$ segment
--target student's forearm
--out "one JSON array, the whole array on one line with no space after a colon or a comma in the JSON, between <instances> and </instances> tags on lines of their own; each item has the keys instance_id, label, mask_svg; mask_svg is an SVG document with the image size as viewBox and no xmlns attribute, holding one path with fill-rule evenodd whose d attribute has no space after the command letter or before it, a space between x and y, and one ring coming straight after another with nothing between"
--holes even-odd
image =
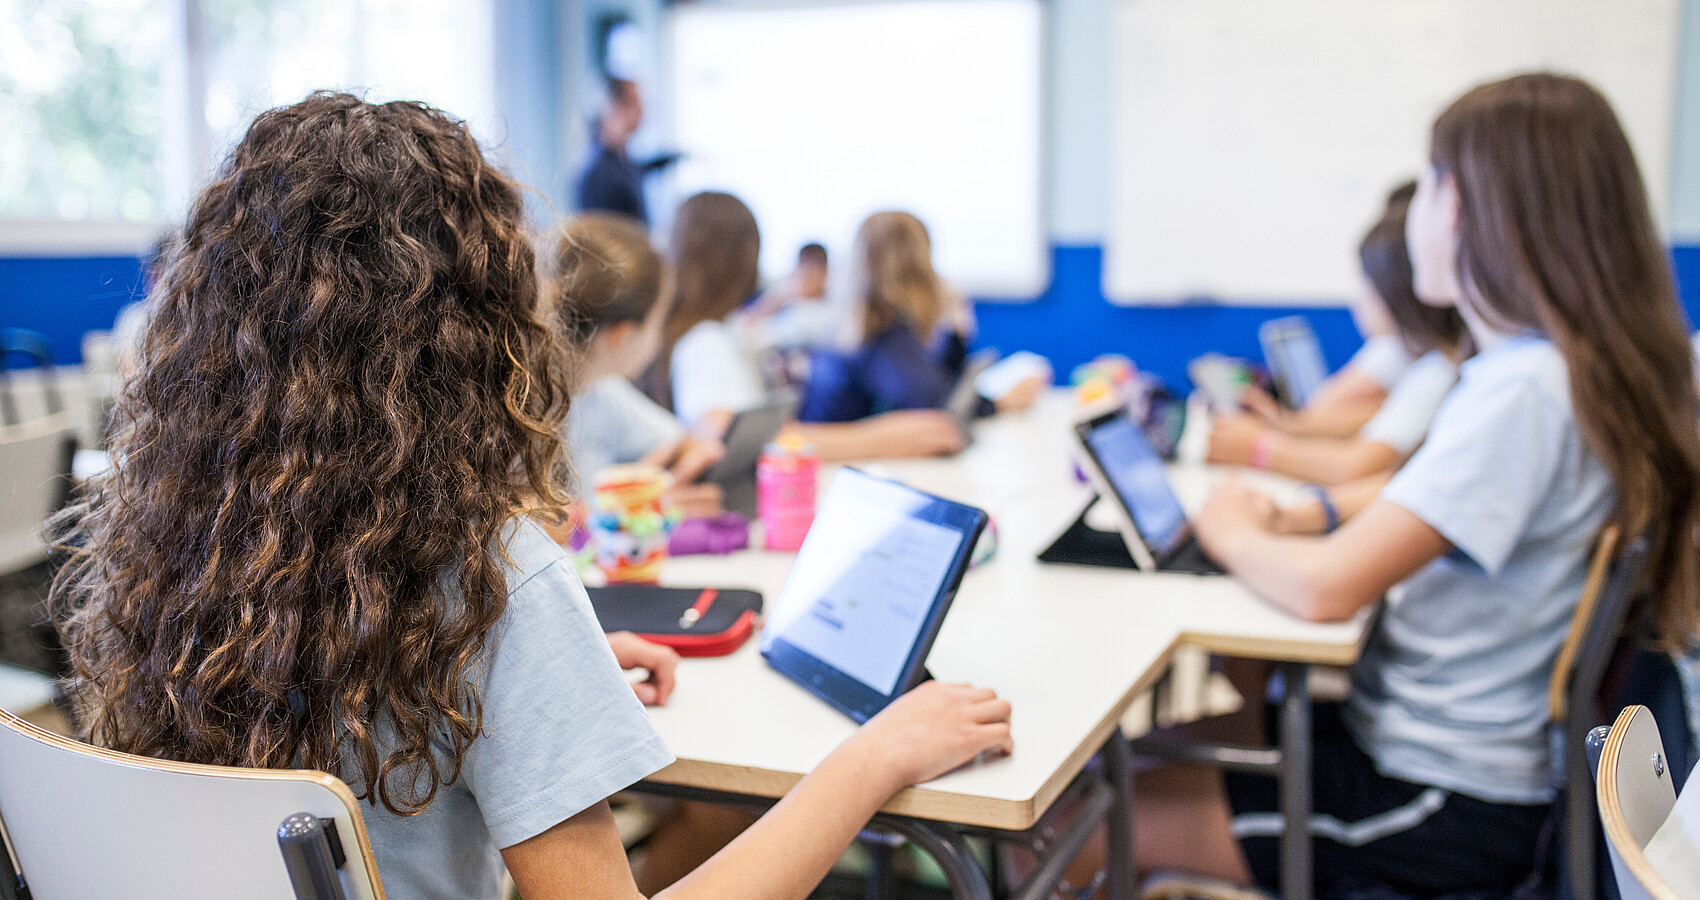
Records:
<instances>
[{"instance_id":1,"label":"student's forearm","mask_svg":"<svg viewBox=\"0 0 1700 900\"><path fill-rule=\"evenodd\" d=\"M867 429L859 427L860 423L794 423L787 427L813 446L823 462L834 462L864 458L875 455L870 445Z\"/></svg>"},{"instance_id":2,"label":"student's forearm","mask_svg":"<svg viewBox=\"0 0 1700 900\"><path fill-rule=\"evenodd\" d=\"M1324 485L1340 485L1391 470L1400 461L1397 452L1383 444L1353 439L1298 438L1290 437L1277 442L1270 448L1269 469L1280 474Z\"/></svg>"},{"instance_id":3,"label":"student's forearm","mask_svg":"<svg viewBox=\"0 0 1700 900\"><path fill-rule=\"evenodd\" d=\"M853 740L827 758L785 796L783 800L739 837L684 879L656 895L656 900L722 900L735 897L741 900L789 900L806 897L823 878L866 823L900 786L890 782L890 773L874 763L872 755L876 749Z\"/></svg>"},{"instance_id":4,"label":"student's forearm","mask_svg":"<svg viewBox=\"0 0 1700 900\"><path fill-rule=\"evenodd\" d=\"M1313 394L1307 407L1325 408L1365 401L1379 405L1388 394L1387 387L1353 367L1349 366L1324 380Z\"/></svg>"},{"instance_id":5,"label":"student's forearm","mask_svg":"<svg viewBox=\"0 0 1700 900\"><path fill-rule=\"evenodd\" d=\"M1256 593L1308 621L1341 621L1348 619L1377 598L1379 594L1355 589L1348 579L1341 578L1339 560L1327 551L1323 542L1317 538L1292 536L1247 529L1210 547L1211 553L1243 583Z\"/></svg>"},{"instance_id":6,"label":"student's forearm","mask_svg":"<svg viewBox=\"0 0 1700 900\"><path fill-rule=\"evenodd\" d=\"M1381 403L1380 398L1356 397L1336 400L1332 402L1315 404L1284 416L1279 424L1282 430L1295 436L1346 438L1352 437L1375 415Z\"/></svg>"},{"instance_id":7,"label":"student's forearm","mask_svg":"<svg viewBox=\"0 0 1700 900\"><path fill-rule=\"evenodd\" d=\"M1349 521L1377 498L1392 476L1392 472L1384 472L1363 479L1325 489L1340 524ZM1305 535L1323 534L1327 529L1328 517L1320 501L1308 499L1282 510L1278 522L1278 530L1284 534Z\"/></svg>"}]
</instances>

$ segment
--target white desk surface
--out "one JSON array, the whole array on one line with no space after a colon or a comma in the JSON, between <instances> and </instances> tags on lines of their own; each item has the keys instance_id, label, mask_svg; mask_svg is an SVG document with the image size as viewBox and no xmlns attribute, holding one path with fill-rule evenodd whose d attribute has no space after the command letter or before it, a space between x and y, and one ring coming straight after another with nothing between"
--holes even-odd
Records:
<instances>
[{"instance_id":1,"label":"white desk surface","mask_svg":"<svg viewBox=\"0 0 1700 900\"><path fill-rule=\"evenodd\" d=\"M967 574L927 664L937 678L992 686L1013 703L1014 756L971 766L897 795L885 812L1012 830L1031 826L1109 735L1130 703L1162 674L1175 647L1184 643L1228 654L1278 660L1344 664L1355 659L1364 635L1363 619L1337 624L1309 624L1251 595L1234 579L1041 564L1034 558L1077 514L1091 494L1072 475L1066 426L1072 410L1065 396L1053 395L1027 413L982 423L976 443L953 460L891 461L863 468L987 509L999 526L999 550L991 562ZM779 797L853 730L854 723L765 666L753 640L731 657L683 661L677 689L667 707L651 709L652 720L679 761L651 780L760 796ZM792 555L750 551L723 557L684 557L668 561L664 583L756 588L773 604L791 564ZM1177 490L1189 507L1200 501L1215 473L1200 466L1179 466L1175 473Z\"/></svg>"}]
</instances>

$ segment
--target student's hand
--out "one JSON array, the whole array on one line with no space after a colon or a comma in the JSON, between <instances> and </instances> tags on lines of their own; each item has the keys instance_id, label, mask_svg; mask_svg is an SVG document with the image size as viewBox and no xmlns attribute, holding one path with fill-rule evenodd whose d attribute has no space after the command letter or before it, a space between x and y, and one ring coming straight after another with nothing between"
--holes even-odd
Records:
<instances>
[{"instance_id":1,"label":"student's hand","mask_svg":"<svg viewBox=\"0 0 1700 900\"><path fill-rule=\"evenodd\" d=\"M1269 425L1278 425L1282 417L1282 409L1273 396L1256 385L1247 385L1242 392L1240 399L1241 406L1252 416Z\"/></svg>"},{"instance_id":2,"label":"student's hand","mask_svg":"<svg viewBox=\"0 0 1700 900\"><path fill-rule=\"evenodd\" d=\"M723 512L724 496L723 490L719 485L710 483L676 485L670 490L669 495L673 503L680 507L685 518L713 518Z\"/></svg>"},{"instance_id":3,"label":"student's hand","mask_svg":"<svg viewBox=\"0 0 1700 900\"><path fill-rule=\"evenodd\" d=\"M1273 500L1266 494L1233 481L1218 485L1193 519L1195 532L1205 550L1218 559L1224 558L1223 547L1232 545L1237 538L1249 532L1276 532L1280 512Z\"/></svg>"},{"instance_id":4,"label":"student's hand","mask_svg":"<svg viewBox=\"0 0 1700 900\"><path fill-rule=\"evenodd\" d=\"M663 706L675 688L676 670L680 657L673 649L647 641L628 631L609 633L606 637L622 670L643 669L648 673L645 680L631 685L643 705Z\"/></svg>"},{"instance_id":5,"label":"student's hand","mask_svg":"<svg viewBox=\"0 0 1700 900\"><path fill-rule=\"evenodd\" d=\"M864 420L868 435L869 457L925 457L956 453L964 447L964 438L955 420L941 410L921 409L917 410L895 410Z\"/></svg>"},{"instance_id":6,"label":"student's hand","mask_svg":"<svg viewBox=\"0 0 1700 900\"><path fill-rule=\"evenodd\" d=\"M1246 466L1251 464L1253 447L1267 427L1248 416L1240 415L1219 416L1212 424L1206 457L1209 463Z\"/></svg>"},{"instance_id":7,"label":"student's hand","mask_svg":"<svg viewBox=\"0 0 1700 900\"><path fill-rule=\"evenodd\" d=\"M1011 706L991 689L929 681L905 694L867 722L850 741L862 741L875 760L878 770L891 778L892 791L938 777L988 751L1013 753L1014 745L1010 733Z\"/></svg>"},{"instance_id":8,"label":"student's hand","mask_svg":"<svg viewBox=\"0 0 1700 900\"><path fill-rule=\"evenodd\" d=\"M676 484L685 485L695 481L724 456L725 448L718 440L687 435L676 442L654 450L644 456L643 462L665 468L672 474Z\"/></svg>"},{"instance_id":9,"label":"student's hand","mask_svg":"<svg viewBox=\"0 0 1700 900\"><path fill-rule=\"evenodd\" d=\"M1051 377L1047 375L1033 375L1019 382L1010 390L994 402L999 413L1022 411L1029 408L1051 384Z\"/></svg>"}]
</instances>

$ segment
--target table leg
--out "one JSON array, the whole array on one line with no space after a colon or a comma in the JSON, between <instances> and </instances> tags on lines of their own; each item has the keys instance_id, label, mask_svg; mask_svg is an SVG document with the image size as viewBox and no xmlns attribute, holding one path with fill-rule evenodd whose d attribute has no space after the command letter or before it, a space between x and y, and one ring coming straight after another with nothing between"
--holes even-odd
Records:
<instances>
[{"instance_id":1,"label":"table leg","mask_svg":"<svg viewBox=\"0 0 1700 900\"><path fill-rule=\"evenodd\" d=\"M1137 876L1135 867L1133 771L1130 748L1119 728L1113 732L1104 752L1104 773L1112 792L1113 802L1107 813L1106 890L1109 900L1133 900L1137 895Z\"/></svg>"},{"instance_id":2,"label":"table leg","mask_svg":"<svg viewBox=\"0 0 1700 900\"><path fill-rule=\"evenodd\" d=\"M1280 805L1285 825L1280 842L1281 886L1283 900L1310 900L1312 893L1312 848L1308 826L1312 810L1311 773L1311 734L1312 714L1308 683L1309 665L1304 663L1285 663L1281 667L1285 682L1279 717L1280 767Z\"/></svg>"},{"instance_id":3,"label":"table leg","mask_svg":"<svg viewBox=\"0 0 1700 900\"><path fill-rule=\"evenodd\" d=\"M992 900L992 893L987 878L961 834L948 826L921 820L894 817L878 816L873 823L878 828L902 835L934 858L944 872L952 897L956 900Z\"/></svg>"}]
</instances>

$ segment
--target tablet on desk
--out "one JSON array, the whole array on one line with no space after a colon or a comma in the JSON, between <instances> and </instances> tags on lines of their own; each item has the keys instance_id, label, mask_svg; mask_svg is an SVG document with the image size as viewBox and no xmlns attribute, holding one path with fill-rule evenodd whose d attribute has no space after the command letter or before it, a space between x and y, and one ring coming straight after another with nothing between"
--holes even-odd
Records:
<instances>
[{"instance_id":1,"label":"tablet on desk","mask_svg":"<svg viewBox=\"0 0 1700 900\"><path fill-rule=\"evenodd\" d=\"M1124 407L1094 415L1075 424L1074 435L1080 454L1082 467L1102 501L1111 506L1120 533L1137 567L1149 571L1172 571L1199 574L1221 574L1224 570L1199 547L1181 502L1170 484L1164 461Z\"/></svg>"},{"instance_id":2,"label":"tablet on desk","mask_svg":"<svg viewBox=\"0 0 1700 900\"><path fill-rule=\"evenodd\" d=\"M755 484L757 464L764 448L795 415L800 403L799 396L789 392L772 402L740 412L732 419L724 438L724 455L703 476L702 481L720 485L724 493L723 504L725 508L752 518L756 513L756 491Z\"/></svg>"},{"instance_id":3,"label":"tablet on desk","mask_svg":"<svg viewBox=\"0 0 1700 900\"><path fill-rule=\"evenodd\" d=\"M966 442L972 438L972 425L980 416L982 396L978 388L978 379L998 362L999 354L994 350L983 350L969 357L959 378L946 401L945 410L956 423Z\"/></svg>"},{"instance_id":4,"label":"tablet on desk","mask_svg":"<svg viewBox=\"0 0 1700 900\"><path fill-rule=\"evenodd\" d=\"M1290 316L1264 322L1259 329L1260 342L1280 399L1290 408L1300 409L1327 377L1328 371L1316 333L1307 319L1302 316Z\"/></svg>"},{"instance_id":5,"label":"tablet on desk","mask_svg":"<svg viewBox=\"0 0 1700 900\"><path fill-rule=\"evenodd\" d=\"M926 680L925 661L968 564L970 551L988 520L983 511L846 468L833 477L791 571L772 608L761 638L761 654L775 669L858 722L866 721L902 694Z\"/></svg>"}]
</instances>

